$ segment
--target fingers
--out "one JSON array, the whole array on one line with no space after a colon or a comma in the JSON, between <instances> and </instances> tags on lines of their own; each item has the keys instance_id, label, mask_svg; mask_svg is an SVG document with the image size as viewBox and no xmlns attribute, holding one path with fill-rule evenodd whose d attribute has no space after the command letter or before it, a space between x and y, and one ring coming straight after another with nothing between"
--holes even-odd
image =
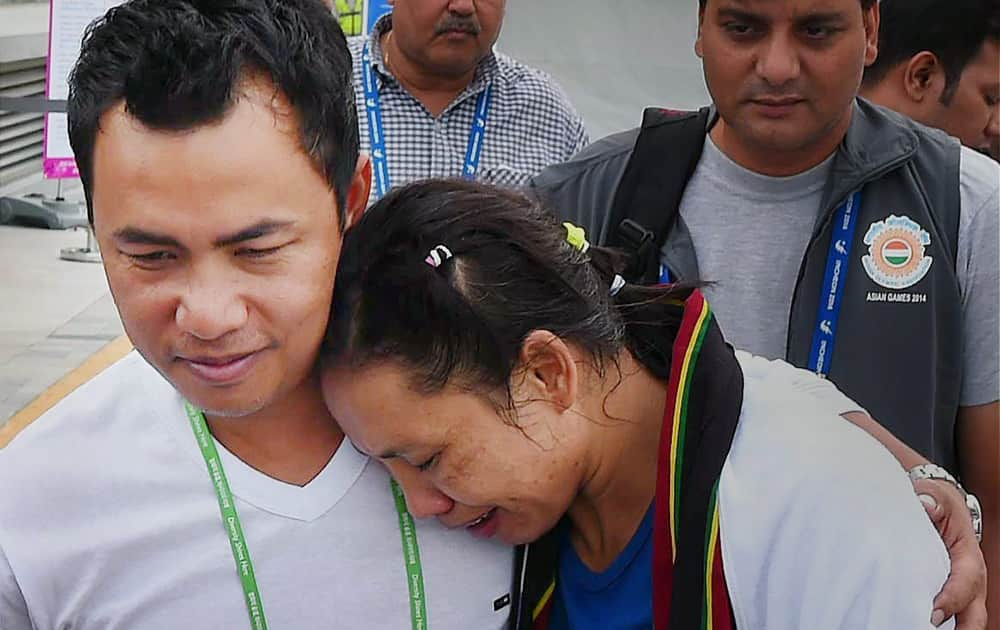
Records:
<instances>
[{"instance_id":1,"label":"fingers","mask_svg":"<svg viewBox=\"0 0 1000 630\"><path fill-rule=\"evenodd\" d=\"M914 482L914 490L945 543L946 547L950 548L958 540L970 535L975 542L975 538L970 514L966 505L964 494L953 485L945 481L925 479Z\"/></svg>"},{"instance_id":2,"label":"fingers","mask_svg":"<svg viewBox=\"0 0 1000 630\"><path fill-rule=\"evenodd\" d=\"M928 479L921 479L913 483L915 492L920 496L925 495L931 497L943 509L948 512L954 512L961 515L970 520L964 494L956 487L947 481Z\"/></svg>"},{"instance_id":3,"label":"fingers","mask_svg":"<svg viewBox=\"0 0 1000 630\"><path fill-rule=\"evenodd\" d=\"M956 616L956 623L955 630L986 630L987 626L987 609L984 601L977 600L962 613ZM942 620L946 619L945 616Z\"/></svg>"},{"instance_id":4,"label":"fingers","mask_svg":"<svg viewBox=\"0 0 1000 630\"><path fill-rule=\"evenodd\" d=\"M983 630L986 622L986 568L982 555L974 538L965 537L949 549L951 560L951 574L934 601L932 623L937 626L946 619L956 615L957 630Z\"/></svg>"},{"instance_id":5,"label":"fingers","mask_svg":"<svg viewBox=\"0 0 1000 630\"><path fill-rule=\"evenodd\" d=\"M944 516L944 510L941 509L936 499L930 494L923 493L918 495L918 497L931 520L934 521L936 527L938 527L939 522L943 520Z\"/></svg>"},{"instance_id":6,"label":"fingers","mask_svg":"<svg viewBox=\"0 0 1000 630\"><path fill-rule=\"evenodd\" d=\"M950 576L935 599L931 620L933 626L940 626L945 620L955 617L957 630L985 630L987 617L986 600L986 565L974 533L971 520L963 493L950 483L939 480L918 480L913 487L925 510L939 532L950 556L951 570Z\"/></svg>"}]
</instances>

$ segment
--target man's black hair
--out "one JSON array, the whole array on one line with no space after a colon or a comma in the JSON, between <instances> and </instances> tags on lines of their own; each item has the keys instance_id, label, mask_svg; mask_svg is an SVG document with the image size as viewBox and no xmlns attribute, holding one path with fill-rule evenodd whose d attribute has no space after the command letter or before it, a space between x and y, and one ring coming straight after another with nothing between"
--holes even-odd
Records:
<instances>
[{"instance_id":1,"label":"man's black hair","mask_svg":"<svg viewBox=\"0 0 1000 630\"><path fill-rule=\"evenodd\" d=\"M873 86L882 81L892 69L924 50L934 54L942 65L945 75L945 87L940 100L947 105L957 89L963 72L970 61L977 55L988 40L1000 40L1000 2L996 0L882 0L880 4L880 21L878 55L874 63L865 70L864 86Z\"/></svg>"},{"instance_id":2,"label":"man's black hair","mask_svg":"<svg viewBox=\"0 0 1000 630\"><path fill-rule=\"evenodd\" d=\"M123 101L126 112L150 129L166 131L188 130L223 119L240 96L240 84L250 78L265 77L287 101L296 115L301 144L336 194L343 226L345 200L358 157L358 135L352 78L352 61L343 32L323 0L132 0L114 8L87 28L78 61L71 75L68 105L69 136L85 191L90 219L93 223L93 163L95 143L103 114Z\"/></svg>"}]
</instances>

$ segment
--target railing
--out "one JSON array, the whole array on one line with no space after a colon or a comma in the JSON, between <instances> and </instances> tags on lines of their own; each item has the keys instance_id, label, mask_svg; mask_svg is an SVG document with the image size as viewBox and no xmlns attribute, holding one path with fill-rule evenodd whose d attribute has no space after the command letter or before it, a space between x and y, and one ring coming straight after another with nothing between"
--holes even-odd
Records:
<instances>
[{"instance_id":1,"label":"railing","mask_svg":"<svg viewBox=\"0 0 1000 630\"><path fill-rule=\"evenodd\" d=\"M21 107L8 106L11 111L5 111L4 106L0 104L0 187L21 177L40 171L43 145L43 114L25 110ZM35 58L4 63L0 63L0 99L44 98L45 84L45 58Z\"/></svg>"}]
</instances>

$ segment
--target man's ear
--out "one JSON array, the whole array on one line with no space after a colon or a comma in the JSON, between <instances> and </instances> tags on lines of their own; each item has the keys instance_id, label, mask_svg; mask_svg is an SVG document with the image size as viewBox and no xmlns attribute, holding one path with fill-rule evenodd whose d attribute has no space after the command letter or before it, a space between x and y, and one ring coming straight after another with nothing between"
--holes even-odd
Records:
<instances>
[{"instance_id":1,"label":"man's ear","mask_svg":"<svg viewBox=\"0 0 1000 630\"><path fill-rule=\"evenodd\" d=\"M694 49L697 57L703 58L702 29L704 20L705 8L706 7L700 6L698 13L697 31Z\"/></svg>"},{"instance_id":2,"label":"man's ear","mask_svg":"<svg viewBox=\"0 0 1000 630\"><path fill-rule=\"evenodd\" d=\"M904 91L912 101L919 103L932 99L936 102L944 91L946 80L943 67L937 57L931 51L921 51L909 59L904 68L902 77Z\"/></svg>"},{"instance_id":3,"label":"man's ear","mask_svg":"<svg viewBox=\"0 0 1000 630\"><path fill-rule=\"evenodd\" d=\"M519 368L521 372L523 392L532 399L539 399L548 401L561 411L568 410L576 403L579 391L579 373L576 354L561 338L546 330L535 330L530 333L522 343Z\"/></svg>"},{"instance_id":4,"label":"man's ear","mask_svg":"<svg viewBox=\"0 0 1000 630\"><path fill-rule=\"evenodd\" d=\"M372 169L371 160L367 154L361 153L358 159L346 200L346 207L342 209L345 215L345 230L355 224L361 217L366 209L371 189Z\"/></svg>"},{"instance_id":5,"label":"man's ear","mask_svg":"<svg viewBox=\"0 0 1000 630\"><path fill-rule=\"evenodd\" d=\"M880 14L879 2L875 1L872 6L864 11L863 18L865 33L865 40L866 44L865 51L864 66L867 67L874 63L878 53Z\"/></svg>"}]
</instances>

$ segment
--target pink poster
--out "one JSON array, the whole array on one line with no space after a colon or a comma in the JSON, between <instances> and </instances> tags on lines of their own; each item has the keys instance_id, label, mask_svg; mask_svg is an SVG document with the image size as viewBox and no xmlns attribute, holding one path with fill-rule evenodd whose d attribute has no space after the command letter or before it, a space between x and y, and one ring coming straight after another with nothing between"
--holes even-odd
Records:
<instances>
[{"instance_id":1,"label":"pink poster","mask_svg":"<svg viewBox=\"0 0 1000 630\"><path fill-rule=\"evenodd\" d=\"M113 6L120 4L120 0L50 0L48 60L46 82L46 95L47 99L64 100L68 97L68 77L79 55L83 35L87 26ZM46 178L74 178L79 176L67 133L66 113L46 113L43 148L43 170Z\"/></svg>"}]
</instances>

